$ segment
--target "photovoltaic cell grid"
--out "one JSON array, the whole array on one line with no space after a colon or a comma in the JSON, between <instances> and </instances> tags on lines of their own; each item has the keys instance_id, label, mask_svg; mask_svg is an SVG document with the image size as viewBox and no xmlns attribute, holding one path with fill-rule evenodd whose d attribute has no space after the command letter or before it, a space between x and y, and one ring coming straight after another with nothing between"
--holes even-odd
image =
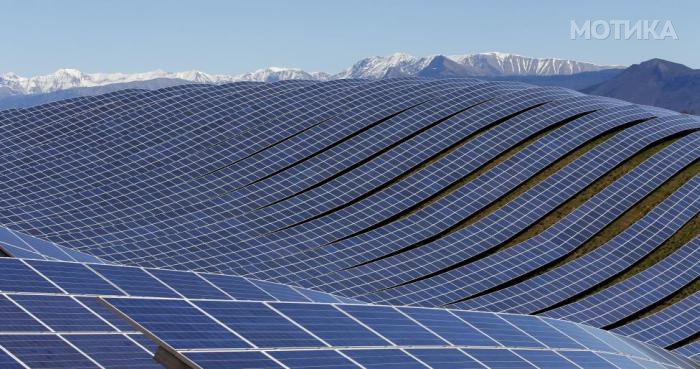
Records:
<instances>
[{"instance_id":1,"label":"photovoltaic cell grid","mask_svg":"<svg viewBox=\"0 0 700 369\"><path fill-rule=\"evenodd\" d=\"M67 329L82 321L81 334L105 332L143 343L142 338L97 300L100 295L188 299L195 310L210 300L221 318L245 331L255 330L222 306L234 300L334 303L358 303L346 297L262 281L224 275L105 265L104 260L72 250L77 248L108 259L137 265L232 273L397 304L453 304L458 307L530 312L550 306L621 271L658 246L696 215L697 177L687 183L646 216L604 246L539 279L524 280L522 288L532 295L509 294L519 285L472 300L461 300L543 267L579 246L582 241L697 159L698 118L555 88L534 87L519 83L460 80L433 81L409 78L373 81L245 83L216 86L187 85L152 91L131 90L49 104L34 108L1 112L0 165L7 169L0 176L0 222L13 229L0 228L0 253L32 259L2 266L13 289L0 288L8 314L42 316L42 327L78 352L109 350L110 345L81 349L64 338ZM691 242L630 280L547 313L603 326L634 316L697 280L697 245ZM356 330L370 320L374 336L399 345L405 335L431 343L435 338L407 323L415 321L386 308L381 317L316 308L312 312L291 304L283 314L320 330L310 337L331 346L346 341L377 340ZM473 258L534 223L543 214L647 146L672 139L677 141L534 239L453 270L450 264ZM498 339L525 347L490 356L489 352L459 353L481 366L567 365L653 367L653 362L601 353L540 353L530 347L533 341L512 331L490 332ZM698 332L692 296L660 312L616 328L666 347L683 343L686 354L695 347L687 340ZM442 234L579 146L611 131L617 134L524 195L508 203L494 229L486 221L459 233ZM458 349L413 353L406 349L372 350L324 350L325 359L369 367L380 365L433 366L453 362ZM402 220L401 213L439 194L480 167L539 134L543 135L510 158L423 210ZM302 363L301 355L278 358L266 350L258 350L266 359L284 367L284 359ZM498 235L472 250L469 243L481 233ZM484 317L471 327L476 332L489 332L493 324ZM527 333L535 340L555 339L536 332L545 326L534 324ZM102 318L82 320L71 313L87 309ZM352 334L345 337L327 326L335 322ZM67 248L15 230L60 240ZM431 164L404 179L407 171L426 163ZM451 332L452 339L469 341L463 332ZM288 342L307 342L308 336L291 336ZM659 354L646 353L646 358L660 363ZM625 298L640 295L640 285L649 286L641 298ZM47 260L90 262L54 264ZM66 315L56 315L56 306L64 307ZM0 358L13 357L5 348ZM264 305L281 314L272 302ZM507 299L517 295L524 303ZM552 292L546 284L560 286Z\"/></svg>"},{"instance_id":2,"label":"photovoltaic cell grid","mask_svg":"<svg viewBox=\"0 0 700 369\"><path fill-rule=\"evenodd\" d=\"M619 362L641 360L671 367L693 367L694 363L688 359L637 341L626 339L602 330L567 322L533 316L438 309L359 305L285 302L192 301L109 297L104 300L121 315L180 359L194 367L208 368L241 367L284 367L288 362L303 367L323 366L324 360L329 360L329 365L409 368L440 367L476 367L499 368L504 359L516 367L549 368L552 361L571 366L594 367L600 363L616 368L604 355L609 355Z\"/></svg>"},{"instance_id":3,"label":"photovoltaic cell grid","mask_svg":"<svg viewBox=\"0 0 700 369\"><path fill-rule=\"evenodd\" d=\"M163 300L161 308L173 314L188 315L170 305L180 302L182 298L208 296L223 299L207 301L212 304L235 299L251 299L273 301L292 295L295 301L338 302L342 300L328 294L266 282L257 287L256 282L240 277L149 269L113 265L3 258L0 261L0 363L22 367L39 368L160 368L152 358L156 348L151 340L144 338L142 334L98 300L99 297L122 296L160 298L167 297L173 300ZM195 330L184 324L180 334L186 338Z\"/></svg>"}]
</instances>

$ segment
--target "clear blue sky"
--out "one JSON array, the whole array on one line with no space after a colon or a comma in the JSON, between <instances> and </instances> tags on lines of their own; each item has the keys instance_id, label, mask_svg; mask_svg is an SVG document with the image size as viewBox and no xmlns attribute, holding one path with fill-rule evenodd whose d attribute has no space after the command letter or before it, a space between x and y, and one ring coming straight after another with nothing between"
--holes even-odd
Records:
<instances>
[{"instance_id":1,"label":"clear blue sky","mask_svg":"<svg viewBox=\"0 0 700 369\"><path fill-rule=\"evenodd\" d=\"M338 72L359 58L401 51L416 55L470 53L488 51L503 51L538 57L557 57L607 64L629 64L656 57L683 63L696 68L700 67L700 1L503 1L488 0L470 1L353 0L343 1L270 1L266 0L232 1L199 0L195 1L129 0L102 1L90 0L0 0L0 73L12 71L22 75L46 74L66 66L89 72L133 72L161 69L172 71L197 69L212 73L240 73L268 66L296 67L311 71ZM651 19L672 20L679 40L570 40L570 23L572 19L580 23L588 19Z\"/></svg>"}]
</instances>

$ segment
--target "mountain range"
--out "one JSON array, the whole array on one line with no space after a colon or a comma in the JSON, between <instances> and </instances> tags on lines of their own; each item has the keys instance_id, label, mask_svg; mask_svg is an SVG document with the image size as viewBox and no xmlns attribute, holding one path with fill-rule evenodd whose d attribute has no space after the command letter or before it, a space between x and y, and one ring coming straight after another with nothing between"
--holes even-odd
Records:
<instances>
[{"instance_id":1,"label":"mountain range","mask_svg":"<svg viewBox=\"0 0 700 369\"><path fill-rule=\"evenodd\" d=\"M618 98L638 103L657 106L697 115L700 111L700 72L677 63L655 59L626 68L618 65L601 65L585 62L551 58L533 58L519 55L495 52L458 55L437 55L418 57L403 53L365 58L336 74L321 72L307 72L301 69L272 67L238 75L214 75L195 70L175 73L158 70L150 72L130 74L120 73L86 73L73 69L61 69L50 75L22 77L10 72L0 76L0 109L31 106L72 97L94 95L128 88L153 89L188 83L212 83L216 84L239 81L251 81L268 82L293 79L326 80L346 78L379 79L397 77L416 76L434 78L473 77L488 80L520 81L537 85L560 86L593 94Z\"/></svg>"},{"instance_id":2,"label":"mountain range","mask_svg":"<svg viewBox=\"0 0 700 369\"><path fill-rule=\"evenodd\" d=\"M0 77L0 96L36 94L53 92L73 88L97 87L111 84L155 80L175 80L181 83L222 83L238 81L254 81L267 82L291 79L302 79L325 80L344 78L356 78L375 79L404 76L446 77L445 73L450 73L454 76L474 76L487 77L510 76L541 76L564 75L618 68L620 66L606 66L583 62L548 58L544 59L532 58L511 54L492 52L467 55L416 57L401 52L384 57L373 57L362 59L343 71L334 75L322 72L308 72L298 69L273 67L239 75L214 75L195 70L176 73L172 73L159 70L150 72L133 74L117 73L99 73L89 74L73 69L61 69L52 74L32 77L22 77L12 73L7 73Z\"/></svg>"}]
</instances>

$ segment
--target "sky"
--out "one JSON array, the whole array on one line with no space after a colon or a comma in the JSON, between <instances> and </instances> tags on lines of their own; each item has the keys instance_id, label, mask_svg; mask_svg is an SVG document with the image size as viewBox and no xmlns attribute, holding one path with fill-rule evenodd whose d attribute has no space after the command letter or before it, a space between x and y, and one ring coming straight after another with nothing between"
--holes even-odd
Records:
<instances>
[{"instance_id":1,"label":"sky","mask_svg":"<svg viewBox=\"0 0 700 369\"><path fill-rule=\"evenodd\" d=\"M534 57L553 57L605 64L628 65L652 58L662 58L700 69L700 0L666 1L496 1L385 0L319 1L314 0L276 1L265 0L231 1L203 0L192 1L138 0L101 1L95 0L0 0L0 73L12 72L25 76L51 73L60 68L75 68L87 72L140 72L158 69L175 72L195 69L217 74L237 74L271 66L300 68L309 71L339 72L361 58L403 52L419 56L438 54L444 55L499 51ZM678 39L650 40L570 39L572 19L579 27L587 20L628 20L633 23L639 20L671 21Z\"/></svg>"}]
</instances>

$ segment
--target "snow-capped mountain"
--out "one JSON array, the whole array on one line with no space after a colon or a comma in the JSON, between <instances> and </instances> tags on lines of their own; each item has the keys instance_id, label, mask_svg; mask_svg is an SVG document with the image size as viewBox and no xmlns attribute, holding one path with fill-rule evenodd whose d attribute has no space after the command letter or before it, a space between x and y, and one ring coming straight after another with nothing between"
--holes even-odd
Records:
<instances>
[{"instance_id":1,"label":"snow-capped mountain","mask_svg":"<svg viewBox=\"0 0 700 369\"><path fill-rule=\"evenodd\" d=\"M133 82L157 80L167 81L171 84L184 83L222 83L238 81L256 81L267 82L292 79L331 80L329 79L352 78L376 79L403 76L449 77L467 76L484 77L517 76L540 76L569 75L584 72L591 72L620 67L549 58L545 59L531 58L513 54L490 52L478 54L446 56L440 55L418 57L402 53L366 58L359 61L340 73L333 75L322 72L307 72L300 69L272 67L238 75L214 75L195 70L175 73L158 70L149 72L132 74L118 73L84 73L75 69L61 69L52 74L32 77L22 77L10 72L0 76L0 96L23 95L47 93L75 88L95 87L113 84L128 84L135 87Z\"/></svg>"},{"instance_id":2,"label":"snow-capped mountain","mask_svg":"<svg viewBox=\"0 0 700 369\"><path fill-rule=\"evenodd\" d=\"M47 93L74 88L96 87L114 84L120 84L143 81L149 81L158 79L176 81L183 83L222 83L238 81L257 81L266 82L290 79L302 79L325 80L329 79L330 75L323 73L308 73L299 69L271 67L239 75L214 75L195 70L173 73L160 70L142 73L129 74L121 73L86 73L73 69L61 69L52 74L32 77L22 77L12 73L7 73L0 77L0 95L23 95Z\"/></svg>"},{"instance_id":3,"label":"snow-capped mountain","mask_svg":"<svg viewBox=\"0 0 700 369\"><path fill-rule=\"evenodd\" d=\"M448 56L438 55L423 57L417 57L402 53L398 53L385 57L379 56L362 59L334 77L339 78L360 78L377 79L390 77L427 74L426 67L438 64L450 64L451 74L458 73L457 65L461 66L459 73L464 76L485 76L489 77L506 76L537 76L568 75L585 72L592 72L607 69L617 69L623 67L617 66L596 65L592 63L550 58L532 58L518 55L495 52Z\"/></svg>"}]
</instances>

